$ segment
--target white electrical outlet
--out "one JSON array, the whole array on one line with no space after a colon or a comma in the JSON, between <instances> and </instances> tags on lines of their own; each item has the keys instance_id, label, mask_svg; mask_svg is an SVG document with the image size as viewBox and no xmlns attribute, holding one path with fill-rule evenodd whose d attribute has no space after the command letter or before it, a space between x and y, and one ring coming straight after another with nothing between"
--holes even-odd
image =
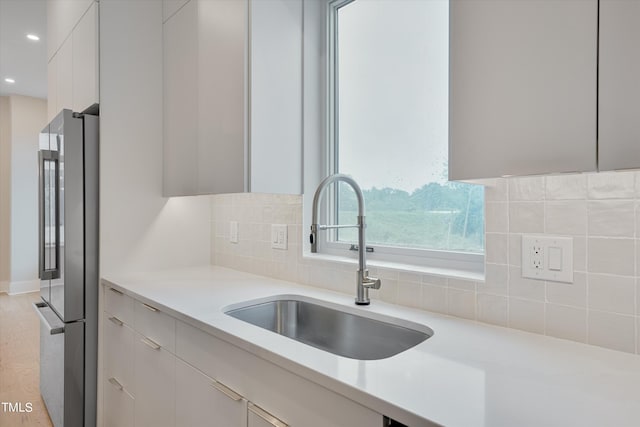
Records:
<instances>
[{"instance_id":1,"label":"white electrical outlet","mask_svg":"<svg viewBox=\"0 0 640 427\"><path fill-rule=\"evenodd\" d=\"M230 224L230 230L229 241L232 243L238 243L239 239L238 234L238 222L236 221L231 221Z\"/></svg>"},{"instance_id":2,"label":"white electrical outlet","mask_svg":"<svg viewBox=\"0 0 640 427\"><path fill-rule=\"evenodd\" d=\"M569 237L565 237L542 235L523 235L522 240L522 277L532 278L542 280L573 283L573 238Z\"/></svg>"},{"instance_id":3,"label":"white electrical outlet","mask_svg":"<svg viewBox=\"0 0 640 427\"><path fill-rule=\"evenodd\" d=\"M271 229L271 247L275 249L280 249L287 250L287 245L288 238L287 225L285 224L272 224Z\"/></svg>"}]
</instances>

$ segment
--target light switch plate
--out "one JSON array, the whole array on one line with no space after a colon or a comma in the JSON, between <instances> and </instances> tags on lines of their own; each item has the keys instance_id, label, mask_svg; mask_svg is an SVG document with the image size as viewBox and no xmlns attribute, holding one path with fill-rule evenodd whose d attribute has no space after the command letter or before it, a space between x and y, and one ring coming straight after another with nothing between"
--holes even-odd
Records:
<instances>
[{"instance_id":1,"label":"light switch plate","mask_svg":"<svg viewBox=\"0 0 640 427\"><path fill-rule=\"evenodd\" d=\"M287 246L288 237L287 226L286 224L272 224L271 229L271 247L275 249L279 249L286 250Z\"/></svg>"},{"instance_id":2,"label":"light switch plate","mask_svg":"<svg viewBox=\"0 0 640 427\"><path fill-rule=\"evenodd\" d=\"M543 235L523 235L522 240L522 277L551 281L573 283L573 237L566 237Z\"/></svg>"},{"instance_id":3,"label":"light switch plate","mask_svg":"<svg viewBox=\"0 0 640 427\"><path fill-rule=\"evenodd\" d=\"M238 237L238 222L236 221L231 221L230 224L230 234L229 241L232 243L238 243L239 238Z\"/></svg>"}]
</instances>

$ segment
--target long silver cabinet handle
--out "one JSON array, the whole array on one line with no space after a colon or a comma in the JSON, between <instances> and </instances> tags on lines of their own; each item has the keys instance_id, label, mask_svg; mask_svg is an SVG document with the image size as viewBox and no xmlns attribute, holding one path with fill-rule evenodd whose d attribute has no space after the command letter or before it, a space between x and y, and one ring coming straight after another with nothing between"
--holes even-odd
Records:
<instances>
[{"instance_id":1,"label":"long silver cabinet handle","mask_svg":"<svg viewBox=\"0 0 640 427\"><path fill-rule=\"evenodd\" d=\"M250 411L264 420L268 423L275 427L289 427L289 425L276 418L272 415L263 409L249 401L248 406L249 411Z\"/></svg>"},{"instance_id":2,"label":"long silver cabinet handle","mask_svg":"<svg viewBox=\"0 0 640 427\"><path fill-rule=\"evenodd\" d=\"M158 350L162 347L159 344L148 338L145 337L141 339L142 342L151 348L155 350Z\"/></svg>"},{"instance_id":3,"label":"long silver cabinet handle","mask_svg":"<svg viewBox=\"0 0 640 427\"><path fill-rule=\"evenodd\" d=\"M119 326L122 326L123 324L123 322L119 319L117 317L113 316L114 317L109 317L109 320L113 323Z\"/></svg>"},{"instance_id":4,"label":"long silver cabinet handle","mask_svg":"<svg viewBox=\"0 0 640 427\"><path fill-rule=\"evenodd\" d=\"M213 380L211 384L211 386L215 388L219 391L224 394L228 397L235 401L239 401L243 399L243 397L225 385L215 380Z\"/></svg>"},{"instance_id":5,"label":"long silver cabinet handle","mask_svg":"<svg viewBox=\"0 0 640 427\"><path fill-rule=\"evenodd\" d=\"M113 377L110 377L108 381L113 385L120 390L123 390L123 388L122 384Z\"/></svg>"},{"instance_id":6,"label":"long silver cabinet handle","mask_svg":"<svg viewBox=\"0 0 640 427\"><path fill-rule=\"evenodd\" d=\"M156 308L144 303L141 304L147 309L153 312L157 312L160 311Z\"/></svg>"},{"instance_id":7,"label":"long silver cabinet handle","mask_svg":"<svg viewBox=\"0 0 640 427\"><path fill-rule=\"evenodd\" d=\"M113 292L120 295L124 295L122 294L124 293L114 288L110 287L109 289Z\"/></svg>"}]
</instances>

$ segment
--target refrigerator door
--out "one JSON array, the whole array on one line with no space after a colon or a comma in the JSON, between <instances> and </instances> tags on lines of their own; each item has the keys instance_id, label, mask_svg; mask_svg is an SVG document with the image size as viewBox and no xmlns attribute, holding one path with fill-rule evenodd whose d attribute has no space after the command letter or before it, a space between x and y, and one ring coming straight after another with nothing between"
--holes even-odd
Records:
<instances>
[{"instance_id":1,"label":"refrigerator door","mask_svg":"<svg viewBox=\"0 0 640 427\"><path fill-rule=\"evenodd\" d=\"M41 217L40 278L44 282L41 287L41 296L65 323L84 319L84 258L85 250L84 231L85 227L84 178L84 148L83 119L75 117L71 110L64 110L48 125L49 149L40 151L41 190L40 195Z\"/></svg>"},{"instance_id":2,"label":"refrigerator door","mask_svg":"<svg viewBox=\"0 0 640 427\"><path fill-rule=\"evenodd\" d=\"M82 427L84 423L84 400L83 396L84 378L84 322L76 322L64 324L45 302L34 303L34 308L40 319L40 391L54 427Z\"/></svg>"}]
</instances>

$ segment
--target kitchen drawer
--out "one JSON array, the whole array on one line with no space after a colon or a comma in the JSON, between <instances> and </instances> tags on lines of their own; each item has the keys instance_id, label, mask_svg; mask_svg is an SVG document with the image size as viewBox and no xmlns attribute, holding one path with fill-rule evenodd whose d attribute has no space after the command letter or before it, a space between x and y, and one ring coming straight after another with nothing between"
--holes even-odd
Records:
<instances>
[{"instance_id":1,"label":"kitchen drawer","mask_svg":"<svg viewBox=\"0 0 640 427\"><path fill-rule=\"evenodd\" d=\"M182 427L198 427L211 425L211 420L215 420L215 425L230 427L246 427L247 401L227 385L222 384L207 376L181 360L176 358L176 425Z\"/></svg>"},{"instance_id":2,"label":"kitchen drawer","mask_svg":"<svg viewBox=\"0 0 640 427\"><path fill-rule=\"evenodd\" d=\"M175 319L161 311L153 305L135 301L134 306L134 330L156 343L169 352L175 353Z\"/></svg>"},{"instance_id":3,"label":"kitchen drawer","mask_svg":"<svg viewBox=\"0 0 640 427\"><path fill-rule=\"evenodd\" d=\"M135 386L136 391L134 413L135 427L176 427L175 418L175 403L176 399L175 390L175 356L164 349L151 342L140 334L136 334L134 364Z\"/></svg>"},{"instance_id":4,"label":"kitchen drawer","mask_svg":"<svg viewBox=\"0 0 640 427\"><path fill-rule=\"evenodd\" d=\"M133 325L134 300L120 291L109 286L104 286L104 309L128 325Z\"/></svg>"},{"instance_id":5,"label":"kitchen drawer","mask_svg":"<svg viewBox=\"0 0 640 427\"><path fill-rule=\"evenodd\" d=\"M104 315L104 373L106 381L117 381L130 395L136 396L133 387L133 364L130 362L133 360L135 336L135 332L115 316L105 310ZM107 383L107 387L112 386Z\"/></svg>"},{"instance_id":6,"label":"kitchen drawer","mask_svg":"<svg viewBox=\"0 0 640 427\"><path fill-rule=\"evenodd\" d=\"M104 427L134 427L134 398L125 390L112 383L105 383L104 404Z\"/></svg>"}]
</instances>

